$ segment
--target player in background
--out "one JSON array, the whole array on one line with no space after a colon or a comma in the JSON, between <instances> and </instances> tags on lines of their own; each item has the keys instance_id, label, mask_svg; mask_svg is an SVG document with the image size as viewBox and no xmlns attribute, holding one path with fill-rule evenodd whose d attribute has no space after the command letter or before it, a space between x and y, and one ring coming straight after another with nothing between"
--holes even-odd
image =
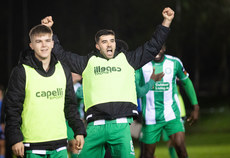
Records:
<instances>
[{"instance_id":1,"label":"player in background","mask_svg":"<svg viewBox=\"0 0 230 158\"><path fill-rule=\"evenodd\" d=\"M167 142L168 149L170 157L171 158L177 158L177 154L174 147L172 142L168 136L165 130L163 130L162 133L162 140L166 142ZM182 96L180 92L180 86L181 86L178 79L177 80L177 86L178 92L178 96L180 107L181 114L181 118L183 122L184 124L186 120L186 111L184 102Z\"/></svg>"},{"instance_id":2,"label":"player in background","mask_svg":"<svg viewBox=\"0 0 230 158\"><path fill-rule=\"evenodd\" d=\"M179 158L187 158L188 156L186 149L185 142L184 126L180 116L181 112L179 104L178 93L176 83L176 78L179 78L192 105L194 109L191 114L191 116L186 120L192 125L198 119L199 107L195 91L192 83L187 72L185 70L181 61L177 58L169 55L165 55L166 47L164 45L154 60L150 62L145 65L140 69L136 71L135 79L136 83L137 95L141 100L142 111L143 119L143 123L142 130L140 136L140 141L143 142L143 157L148 158L152 158L155 152L156 144L160 140L163 129L167 134L170 138L176 150L177 154ZM164 76L161 81L154 82L150 77L154 69L156 73L164 72Z\"/></svg>"}]
</instances>

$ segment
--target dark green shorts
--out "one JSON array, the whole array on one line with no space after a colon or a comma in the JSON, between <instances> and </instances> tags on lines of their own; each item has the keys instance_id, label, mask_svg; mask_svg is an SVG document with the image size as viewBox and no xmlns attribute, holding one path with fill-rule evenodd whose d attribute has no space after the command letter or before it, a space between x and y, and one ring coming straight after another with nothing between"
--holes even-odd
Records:
<instances>
[{"instance_id":1,"label":"dark green shorts","mask_svg":"<svg viewBox=\"0 0 230 158\"><path fill-rule=\"evenodd\" d=\"M161 123L150 125L143 125L142 128L140 136L140 141L146 144L153 144L160 141L161 136L163 131L164 130L167 135L168 136L169 136L178 132L185 132L183 122L179 119L175 119L170 121L162 123Z\"/></svg>"},{"instance_id":2,"label":"dark green shorts","mask_svg":"<svg viewBox=\"0 0 230 158\"><path fill-rule=\"evenodd\" d=\"M166 131L163 129L162 134L162 140L165 141L169 141L170 139ZM182 118L181 120L184 126L184 120Z\"/></svg>"},{"instance_id":3,"label":"dark green shorts","mask_svg":"<svg viewBox=\"0 0 230 158\"><path fill-rule=\"evenodd\" d=\"M93 122L88 124L87 129L87 136L85 139L85 143L83 148L79 155L79 158L103 158L105 153L105 144L110 150L111 154L113 158L134 158L135 154L132 140L130 131L130 127L129 123L107 123L103 125L93 125Z\"/></svg>"}]
</instances>

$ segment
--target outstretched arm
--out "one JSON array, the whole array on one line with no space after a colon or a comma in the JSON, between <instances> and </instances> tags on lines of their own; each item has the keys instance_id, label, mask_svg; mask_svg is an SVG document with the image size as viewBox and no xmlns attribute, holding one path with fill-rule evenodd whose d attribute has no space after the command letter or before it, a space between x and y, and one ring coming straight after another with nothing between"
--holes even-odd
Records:
<instances>
[{"instance_id":1,"label":"outstretched arm","mask_svg":"<svg viewBox=\"0 0 230 158\"><path fill-rule=\"evenodd\" d=\"M54 44L54 49L53 47L52 51L60 61L66 64L70 68L71 72L74 72L81 75L86 66L89 59L89 57L87 56L81 56L76 53L74 53L70 51L66 51L61 45L56 35L53 36ZM47 16L41 20L41 24L45 25L46 26L51 28L53 26L54 22L52 16Z\"/></svg>"},{"instance_id":2,"label":"outstretched arm","mask_svg":"<svg viewBox=\"0 0 230 158\"><path fill-rule=\"evenodd\" d=\"M169 33L170 29L169 27L174 17L174 11L170 8L165 8L162 12L164 19L162 23L162 25L158 25L156 28L154 33L151 39L143 44L133 51L128 51L126 54L126 56L131 66L136 70L140 68L150 61L154 59L155 57L160 51L162 47L166 40Z\"/></svg>"},{"instance_id":3,"label":"outstretched arm","mask_svg":"<svg viewBox=\"0 0 230 158\"><path fill-rule=\"evenodd\" d=\"M163 14L164 19L162 23L162 25L166 27L170 27L170 25L174 17L174 11L170 8L169 7L165 8L162 12L162 16Z\"/></svg>"}]
</instances>

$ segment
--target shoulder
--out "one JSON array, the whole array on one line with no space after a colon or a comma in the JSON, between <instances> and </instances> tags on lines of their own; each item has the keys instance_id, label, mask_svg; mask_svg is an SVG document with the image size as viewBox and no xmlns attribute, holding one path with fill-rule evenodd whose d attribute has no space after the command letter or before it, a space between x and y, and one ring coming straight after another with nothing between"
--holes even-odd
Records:
<instances>
[{"instance_id":1,"label":"shoulder","mask_svg":"<svg viewBox=\"0 0 230 158\"><path fill-rule=\"evenodd\" d=\"M66 63L59 61L57 62L60 63L65 73L71 73L71 71L69 67Z\"/></svg>"},{"instance_id":2,"label":"shoulder","mask_svg":"<svg viewBox=\"0 0 230 158\"><path fill-rule=\"evenodd\" d=\"M25 76L25 67L24 69L23 65L20 64L16 66L12 69L11 73L11 77L12 76L18 77Z\"/></svg>"},{"instance_id":3,"label":"shoulder","mask_svg":"<svg viewBox=\"0 0 230 158\"><path fill-rule=\"evenodd\" d=\"M11 72L11 74L9 80L9 84L8 89L12 89L15 90L15 88L19 88L17 89L23 88L25 87L26 77L25 70L23 66L21 65L17 65L16 68L15 66Z\"/></svg>"},{"instance_id":4,"label":"shoulder","mask_svg":"<svg viewBox=\"0 0 230 158\"><path fill-rule=\"evenodd\" d=\"M70 77L72 77L70 68L64 63L59 61L59 62L61 65L65 74L67 81L70 79L72 78Z\"/></svg>"},{"instance_id":5,"label":"shoulder","mask_svg":"<svg viewBox=\"0 0 230 158\"><path fill-rule=\"evenodd\" d=\"M166 59L170 60L174 62L183 66L183 64L181 60L177 57L170 55L165 55Z\"/></svg>"}]
</instances>

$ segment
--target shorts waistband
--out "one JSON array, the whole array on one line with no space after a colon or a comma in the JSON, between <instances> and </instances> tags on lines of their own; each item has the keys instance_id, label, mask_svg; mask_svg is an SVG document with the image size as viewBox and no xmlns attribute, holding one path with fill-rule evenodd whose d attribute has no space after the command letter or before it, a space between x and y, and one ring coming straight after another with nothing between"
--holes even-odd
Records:
<instances>
[{"instance_id":1,"label":"shorts waistband","mask_svg":"<svg viewBox=\"0 0 230 158\"><path fill-rule=\"evenodd\" d=\"M103 125L113 123L128 123L133 122L129 120L131 119L132 121L132 118L122 117L123 118L119 118L112 120L104 120L104 119L92 121L93 122L88 123L88 125Z\"/></svg>"}]
</instances>

